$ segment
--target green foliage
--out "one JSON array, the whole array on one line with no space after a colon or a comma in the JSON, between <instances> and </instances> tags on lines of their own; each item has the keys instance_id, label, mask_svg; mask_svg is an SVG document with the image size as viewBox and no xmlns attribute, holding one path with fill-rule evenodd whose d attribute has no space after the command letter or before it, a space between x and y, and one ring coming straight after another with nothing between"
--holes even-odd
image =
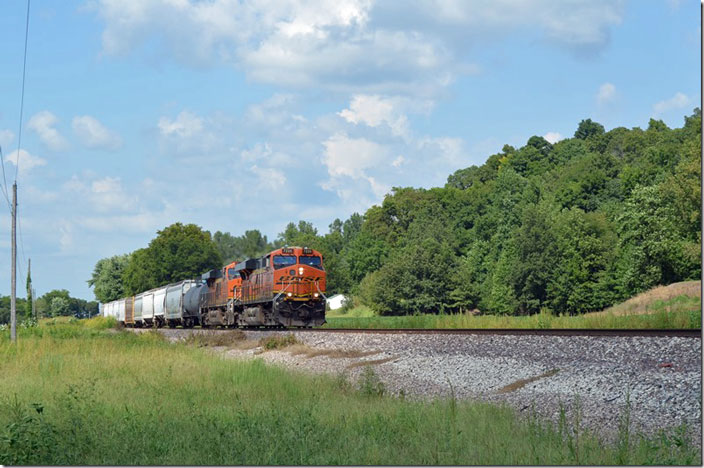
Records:
<instances>
[{"instance_id":1,"label":"green foliage","mask_svg":"<svg viewBox=\"0 0 704 468\"><path fill-rule=\"evenodd\" d=\"M0 324L9 324L11 313L11 296L0 296ZM16 318L18 323L29 318L26 311L27 311L26 302L24 298L16 298Z\"/></svg>"},{"instance_id":2,"label":"green foliage","mask_svg":"<svg viewBox=\"0 0 704 468\"><path fill-rule=\"evenodd\" d=\"M276 335L261 339L259 344L263 349L268 350L273 350L285 348L291 346L295 344L299 344L299 342L294 335L289 333L289 334L281 336L280 335Z\"/></svg>"},{"instance_id":3,"label":"green foliage","mask_svg":"<svg viewBox=\"0 0 704 468\"><path fill-rule=\"evenodd\" d=\"M123 273L130 260L129 255L122 255L102 259L97 262L94 268L91 278L87 281L89 286L93 288L94 294L97 300L102 303L110 302L125 296L123 284Z\"/></svg>"},{"instance_id":4,"label":"green foliage","mask_svg":"<svg viewBox=\"0 0 704 468\"><path fill-rule=\"evenodd\" d=\"M584 140L591 137L595 137L604 134L604 127L600 123L594 122L590 119L586 119L581 121L574 135L575 138Z\"/></svg>"},{"instance_id":5,"label":"green foliage","mask_svg":"<svg viewBox=\"0 0 704 468\"><path fill-rule=\"evenodd\" d=\"M365 365L359 380L359 390L362 395L369 397L382 397L385 392L385 386L371 365Z\"/></svg>"},{"instance_id":6,"label":"green foliage","mask_svg":"<svg viewBox=\"0 0 704 468\"><path fill-rule=\"evenodd\" d=\"M69 315L70 311L69 306L69 299L62 297L55 297L50 301L49 316L53 317Z\"/></svg>"},{"instance_id":7,"label":"green foliage","mask_svg":"<svg viewBox=\"0 0 704 468\"><path fill-rule=\"evenodd\" d=\"M225 233L218 231L212 236L222 259L225 264L235 261L240 261L261 256L273 249L273 245L269 243L266 236L261 234L260 231L256 230L248 230L241 236L234 237L229 233Z\"/></svg>"},{"instance_id":8,"label":"green foliage","mask_svg":"<svg viewBox=\"0 0 704 468\"><path fill-rule=\"evenodd\" d=\"M31 272L28 267L26 283L26 295L27 293L25 304L25 317L32 317L32 302L33 304L32 289Z\"/></svg>"},{"instance_id":9,"label":"green foliage","mask_svg":"<svg viewBox=\"0 0 704 468\"><path fill-rule=\"evenodd\" d=\"M132 295L156 287L185 279L197 277L206 271L221 266L222 262L221 256L216 245L211 238L210 233L193 224L184 225L180 223L176 223L157 232L157 237L152 240L147 248L135 251L129 258L129 262L123 273L123 283L126 295Z\"/></svg>"}]
</instances>

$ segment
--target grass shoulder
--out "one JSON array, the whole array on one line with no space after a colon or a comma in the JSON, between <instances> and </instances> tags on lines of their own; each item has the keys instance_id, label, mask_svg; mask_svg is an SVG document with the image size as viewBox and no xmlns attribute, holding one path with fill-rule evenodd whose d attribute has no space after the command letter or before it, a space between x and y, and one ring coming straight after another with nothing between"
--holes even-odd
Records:
<instances>
[{"instance_id":1,"label":"grass shoulder","mask_svg":"<svg viewBox=\"0 0 704 468\"><path fill-rule=\"evenodd\" d=\"M136 334L108 329L109 322L81 321L40 325L34 330L22 330L17 344L11 344L6 333L0 333L0 384L4 388L0 403L0 464L155 465L197 464L202 465L328 465L482 464L501 465L524 464L700 464L700 449L690 446L677 430L666 432L659 439L628 434L628 445L602 442L597 434L576 433L568 426L554 427L533 416L520 416L509 408L448 398L427 403L389 396L370 368L357 383L344 377L312 376L267 365L260 359L240 360L223 359L189 343L169 343L157 332Z\"/></svg>"},{"instance_id":2,"label":"grass shoulder","mask_svg":"<svg viewBox=\"0 0 704 468\"><path fill-rule=\"evenodd\" d=\"M554 315L547 309L538 314L526 316L488 315L466 313L462 314L427 314L411 316L375 316L371 310L365 306L352 307L345 313L327 314L325 328L359 328L363 329L402 328L416 328L420 329L443 328L453 329L468 328L486 329L499 328L538 329L563 329L567 328L584 329L701 329L702 316L701 309L701 281L692 281L654 288L627 301L602 311L578 315Z\"/></svg>"}]
</instances>

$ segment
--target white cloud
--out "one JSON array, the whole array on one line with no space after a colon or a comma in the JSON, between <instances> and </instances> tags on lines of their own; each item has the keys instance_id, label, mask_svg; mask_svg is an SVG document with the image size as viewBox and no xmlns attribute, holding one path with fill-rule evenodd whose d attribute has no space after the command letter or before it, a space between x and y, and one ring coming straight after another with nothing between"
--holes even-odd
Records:
<instances>
[{"instance_id":1,"label":"white cloud","mask_svg":"<svg viewBox=\"0 0 704 468\"><path fill-rule=\"evenodd\" d=\"M96 211L102 213L128 211L134 209L137 205L137 197L131 194L123 188L120 178L106 177L87 180L85 175L81 177L73 175L71 179L63 184L62 188L66 191L80 195L81 199L85 201Z\"/></svg>"},{"instance_id":2,"label":"white cloud","mask_svg":"<svg viewBox=\"0 0 704 468\"><path fill-rule=\"evenodd\" d=\"M203 131L204 127L203 119L188 111L181 111L175 120L171 120L166 117L161 117L158 123L158 127L162 135L167 136L176 136L182 138L189 138L198 135Z\"/></svg>"},{"instance_id":3,"label":"white cloud","mask_svg":"<svg viewBox=\"0 0 704 468\"><path fill-rule=\"evenodd\" d=\"M258 167L257 165L253 165L250 169L257 177L257 182L256 186L262 186L274 191L278 191L284 188L287 179L284 173L278 169Z\"/></svg>"},{"instance_id":4,"label":"white cloud","mask_svg":"<svg viewBox=\"0 0 704 468\"><path fill-rule=\"evenodd\" d=\"M12 142L14 138L14 133L11 131L6 129L4 130L0 130L0 147L2 147L3 152L5 152L9 150L8 145Z\"/></svg>"},{"instance_id":5,"label":"white cloud","mask_svg":"<svg viewBox=\"0 0 704 468\"><path fill-rule=\"evenodd\" d=\"M409 126L407 116L398 110L398 105L394 103L394 100L375 95L355 95L350 103L349 109L345 109L337 114L349 122L356 124L363 123L372 127L376 127L382 124L387 124L391 129L393 134L397 136L407 136L409 131Z\"/></svg>"},{"instance_id":6,"label":"white cloud","mask_svg":"<svg viewBox=\"0 0 704 468\"><path fill-rule=\"evenodd\" d=\"M40 157L31 154L22 148L19 152L19 174L21 175L26 174L34 168L46 165L46 160ZM12 164L17 167L18 163L18 151L16 150L5 156L5 161Z\"/></svg>"},{"instance_id":7,"label":"white cloud","mask_svg":"<svg viewBox=\"0 0 704 468\"><path fill-rule=\"evenodd\" d=\"M92 6L105 23L102 38L103 53L126 54L145 44L155 42L164 48L154 55L157 61L163 56L196 68L220 62L242 67L251 79L280 86L303 87L324 87L334 90L407 93L431 95L451 83L459 75L476 72L479 67L468 60L467 51L472 45L496 41L512 33L530 33L578 53L594 53L608 45L611 27L620 23L623 13L623 2L610 0L543 0L538 4L525 0L497 0L482 2L443 1L427 0L415 2L374 2L370 0L340 0L331 4L326 1L267 0L258 2L241 2L237 0L213 0L206 2L190 0L98 0Z\"/></svg>"},{"instance_id":8,"label":"white cloud","mask_svg":"<svg viewBox=\"0 0 704 468\"><path fill-rule=\"evenodd\" d=\"M157 126L160 138L160 146L162 153L172 155L189 158L192 162L196 162L198 158L209 157L207 158L219 157L216 151L224 152L225 146L221 135L228 135L228 122L216 115L207 118L199 116L187 110L183 110L173 119L166 117L161 117L158 121Z\"/></svg>"},{"instance_id":9,"label":"white cloud","mask_svg":"<svg viewBox=\"0 0 704 468\"><path fill-rule=\"evenodd\" d=\"M376 143L363 138L350 138L345 134L335 134L322 143L325 149L322 161L328 169L328 173L332 176L348 176L356 178L364 177L364 170L373 167L378 166L388 157L388 150L382 146Z\"/></svg>"},{"instance_id":10,"label":"white cloud","mask_svg":"<svg viewBox=\"0 0 704 468\"><path fill-rule=\"evenodd\" d=\"M614 85L608 82L601 85L597 93L596 97L598 105L604 105L612 101L616 94L616 89Z\"/></svg>"},{"instance_id":11,"label":"white cloud","mask_svg":"<svg viewBox=\"0 0 704 468\"><path fill-rule=\"evenodd\" d=\"M335 134L323 142L324 150L322 161L326 167L331 179L323 184L323 189L330 190L339 188L341 181L344 177L359 180L366 180L370 185L375 195L380 199L387 192L389 187L379 182L373 177L367 174L367 170L382 166L389 158L389 152L387 148L372 141L362 138L351 138L344 134ZM347 196L344 191L337 190L338 194L344 198Z\"/></svg>"},{"instance_id":12,"label":"white cloud","mask_svg":"<svg viewBox=\"0 0 704 468\"><path fill-rule=\"evenodd\" d=\"M678 91L675 95L668 99L661 101L657 102L653 107L653 115L656 116L672 110L681 109L685 108L690 105L691 100L688 96Z\"/></svg>"},{"instance_id":13,"label":"white cloud","mask_svg":"<svg viewBox=\"0 0 704 468\"><path fill-rule=\"evenodd\" d=\"M74 243L73 226L69 221L65 220L60 220L55 227L58 230L59 236L58 235L60 250L62 252L66 252L70 250Z\"/></svg>"},{"instance_id":14,"label":"white cloud","mask_svg":"<svg viewBox=\"0 0 704 468\"><path fill-rule=\"evenodd\" d=\"M61 151L68 148L68 143L65 138L61 135L55 127L58 122L58 118L52 113L46 110L39 112L31 117L28 122L29 129L37 133L40 139L50 150L57 151Z\"/></svg>"},{"instance_id":15,"label":"white cloud","mask_svg":"<svg viewBox=\"0 0 704 468\"><path fill-rule=\"evenodd\" d=\"M92 116L86 115L74 117L72 121L72 127L74 132L83 145L89 148L96 149L116 150L120 148L122 144L122 140L118 134L106 128L102 123Z\"/></svg>"},{"instance_id":16,"label":"white cloud","mask_svg":"<svg viewBox=\"0 0 704 468\"><path fill-rule=\"evenodd\" d=\"M448 168L456 168L463 165L467 165L468 157L464 149L464 142L461 138L445 137L426 137L419 140L417 146L419 151L430 152L431 156L427 159L432 162L428 169L433 169L447 172Z\"/></svg>"},{"instance_id":17,"label":"white cloud","mask_svg":"<svg viewBox=\"0 0 704 468\"><path fill-rule=\"evenodd\" d=\"M562 139L563 139L563 137L560 133L556 132L548 132L542 137L550 143L553 144L557 142Z\"/></svg>"},{"instance_id":18,"label":"white cloud","mask_svg":"<svg viewBox=\"0 0 704 468\"><path fill-rule=\"evenodd\" d=\"M391 164L392 166L397 168L402 166L401 165L406 161L405 158L401 155L399 155Z\"/></svg>"},{"instance_id":19,"label":"white cloud","mask_svg":"<svg viewBox=\"0 0 704 468\"><path fill-rule=\"evenodd\" d=\"M242 161L249 162L261 161L271 165L277 165L279 166L290 165L294 162L291 156L282 152L273 150L271 145L267 142L262 143L258 143L252 148L243 150L240 152Z\"/></svg>"}]
</instances>

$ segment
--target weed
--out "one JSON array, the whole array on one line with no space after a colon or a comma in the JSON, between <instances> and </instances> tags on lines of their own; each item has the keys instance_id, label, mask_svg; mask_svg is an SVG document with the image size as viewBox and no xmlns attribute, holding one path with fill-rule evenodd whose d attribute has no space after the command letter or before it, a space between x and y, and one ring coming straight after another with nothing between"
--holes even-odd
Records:
<instances>
[{"instance_id":1,"label":"weed","mask_svg":"<svg viewBox=\"0 0 704 468\"><path fill-rule=\"evenodd\" d=\"M40 403L34 403L30 405L30 409L20 402L15 394L13 399L2 403L3 408L9 415L9 420L0 437L0 464L7 465L31 465L48 464L48 460L54 463L58 463L56 450L58 434L54 427L43 419L44 405Z\"/></svg>"},{"instance_id":2,"label":"weed","mask_svg":"<svg viewBox=\"0 0 704 468\"><path fill-rule=\"evenodd\" d=\"M359 390L362 395L369 397L380 397L384 395L385 391L385 386L374 370L370 365L366 365L363 370L359 380Z\"/></svg>"},{"instance_id":3,"label":"weed","mask_svg":"<svg viewBox=\"0 0 704 468\"><path fill-rule=\"evenodd\" d=\"M628 464L628 459L630 447L630 419L631 413L630 390L627 390L625 406L619 417L618 436L618 464L623 465Z\"/></svg>"},{"instance_id":4,"label":"weed","mask_svg":"<svg viewBox=\"0 0 704 468\"><path fill-rule=\"evenodd\" d=\"M300 341L292 334L282 336L280 335L271 336L266 338L262 338L259 342L259 346L261 346L263 350L273 350L285 348L293 345L300 344Z\"/></svg>"}]
</instances>

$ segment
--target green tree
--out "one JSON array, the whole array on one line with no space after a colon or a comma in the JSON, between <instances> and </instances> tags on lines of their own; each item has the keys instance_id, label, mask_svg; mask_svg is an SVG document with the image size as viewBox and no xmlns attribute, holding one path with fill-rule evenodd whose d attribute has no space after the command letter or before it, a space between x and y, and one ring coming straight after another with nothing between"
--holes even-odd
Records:
<instances>
[{"instance_id":1,"label":"green tree","mask_svg":"<svg viewBox=\"0 0 704 468\"><path fill-rule=\"evenodd\" d=\"M134 294L155 287L199 276L210 269L217 268L222 265L222 260L216 245L213 241L209 232L203 230L195 224L189 224L175 223L157 232L157 237L152 240L147 248L138 250L135 255L129 256L129 262L124 279L129 281L129 294Z\"/></svg>"},{"instance_id":2,"label":"green tree","mask_svg":"<svg viewBox=\"0 0 704 468\"><path fill-rule=\"evenodd\" d=\"M127 265L124 269L122 275L122 282L125 296L129 296L158 287L160 285L157 268L158 260L155 256L153 251L147 248L143 248L135 251L129 255Z\"/></svg>"},{"instance_id":3,"label":"green tree","mask_svg":"<svg viewBox=\"0 0 704 468\"><path fill-rule=\"evenodd\" d=\"M622 214L617 218L620 250L620 268L619 275L622 281L622 290L624 295L632 295L659 284L666 284L694 277L701 271L701 264L698 259L693 259L686 251L687 239L683 237L678 226L680 222L674 209L664 198L662 189L655 186L637 188L625 205Z\"/></svg>"},{"instance_id":4,"label":"green tree","mask_svg":"<svg viewBox=\"0 0 704 468\"><path fill-rule=\"evenodd\" d=\"M70 315L70 309L68 300L62 297L55 297L51 300L49 312L49 315L53 317L64 316Z\"/></svg>"},{"instance_id":5,"label":"green tree","mask_svg":"<svg viewBox=\"0 0 704 468\"><path fill-rule=\"evenodd\" d=\"M93 270L91 278L87 282L89 286L93 288L94 295L99 302L104 303L110 302L125 296L125 289L123 283L123 273L129 262L129 255L121 255L102 259L97 262Z\"/></svg>"},{"instance_id":6,"label":"green tree","mask_svg":"<svg viewBox=\"0 0 704 468\"><path fill-rule=\"evenodd\" d=\"M574 135L575 138L585 140L591 137L598 136L604 134L604 127L600 123L594 122L590 119L586 119L581 121Z\"/></svg>"},{"instance_id":7,"label":"green tree","mask_svg":"<svg viewBox=\"0 0 704 468\"><path fill-rule=\"evenodd\" d=\"M26 283L26 287L27 299L25 305L25 317L32 317L32 302L33 304L32 295L32 290L31 271L29 267L28 269Z\"/></svg>"},{"instance_id":8,"label":"green tree","mask_svg":"<svg viewBox=\"0 0 704 468\"><path fill-rule=\"evenodd\" d=\"M575 208L571 210L565 210L556 217L552 225L556 238L556 249L554 257L554 263L550 269L550 279L547 288L547 303L554 312L573 314L599 310L611 304L618 298L613 269L617 237L609 221L602 213L585 213L579 209Z\"/></svg>"}]
</instances>

